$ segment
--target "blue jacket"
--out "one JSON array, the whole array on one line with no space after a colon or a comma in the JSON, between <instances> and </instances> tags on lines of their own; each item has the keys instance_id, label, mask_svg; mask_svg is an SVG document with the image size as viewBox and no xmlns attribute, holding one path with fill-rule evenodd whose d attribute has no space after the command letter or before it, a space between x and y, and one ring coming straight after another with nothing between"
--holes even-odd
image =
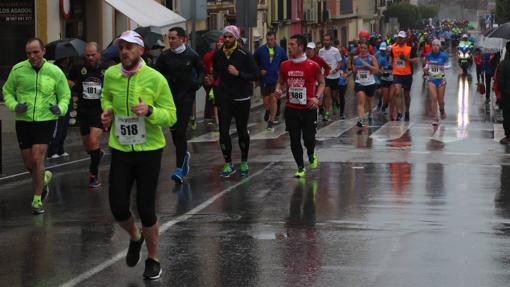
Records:
<instances>
[{"instance_id":1,"label":"blue jacket","mask_svg":"<svg viewBox=\"0 0 510 287\"><path fill-rule=\"evenodd\" d=\"M264 76L260 76L260 80L261 84L265 84L274 85L277 83L280 64L288 59L284 49L277 45L274 48L275 55L272 62L270 62L269 54L269 50L267 47L267 43L257 49L255 52L254 57L259 69L263 69L267 71L267 74Z\"/></svg>"}]
</instances>

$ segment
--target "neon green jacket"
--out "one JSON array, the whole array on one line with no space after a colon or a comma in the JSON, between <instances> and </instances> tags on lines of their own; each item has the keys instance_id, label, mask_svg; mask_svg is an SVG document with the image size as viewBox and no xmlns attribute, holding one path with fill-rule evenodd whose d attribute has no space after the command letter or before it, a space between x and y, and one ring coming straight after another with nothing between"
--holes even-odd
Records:
<instances>
[{"instance_id":1,"label":"neon green jacket","mask_svg":"<svg viewBox=\"0 0 510 287\"><path fill-rule=\"evenodd\" d=\"M110 131L109 140L109 146L114 149L126 152L133 152L157 150L165 147L166 143L162 128L172 126L177 120L176 110L172 95L166 79L157 71L145 64L134 74L129 77L124 76L120 70L121 64L117 64L107 69L104 76L101 102L103 110L112 109L114 117ZM131 107L139 103L140 98L148 105L153 107L153 111L151 115L145 118L146 138L144 144L126 145L120 144L115 134L115 116L136 116L131 111Z\"/></svg>"},{"instance_id":2,"label":"neon green jacket","mask_svg":"<svg viewBox=\"0 0 510 287\"><path fill-rule=\"evenodd\" d=\"M3 87L4 100L7 107L12 112L18 103L24 103L29 107L25 113L16 113L16 121L33 121L37 122L42 121L56 120L59 116L53 114L49 109L50 106L58 104L62 116L66 113L69 106L71 94L66 77L59 67L44 60L40 70L37 73L28 60L26 60L15 65L12 69Z\"/></svg>"}]
</instances>

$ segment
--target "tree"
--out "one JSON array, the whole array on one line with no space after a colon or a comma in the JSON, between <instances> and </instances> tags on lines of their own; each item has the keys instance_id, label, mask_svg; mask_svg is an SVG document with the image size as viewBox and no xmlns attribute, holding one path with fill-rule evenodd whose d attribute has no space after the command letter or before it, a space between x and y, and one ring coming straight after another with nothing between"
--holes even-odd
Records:
<instances>
[{"instance_id":1,"label":"tree","mask_svg":"<svg viewBox=\"0 0 510 287\"><path fill-rule=\"evenodd\" d=\"M419 13L422 20L425 19L434 18L438 15L439 11L439 7L437 6L429 6L422 5L418 6L418 8Z\"/></svg>"},{"instance_id":2,"label":"tree","mask_svg":"<svg viewBox=\"0 0 510 287\"><path fill-rule=\"evenodd\" d=\"M419 14L418 7L404 2L396 3L391 5L385 12L385 16L387 20L392 17L394 17L398 19L400 25L403 30L412 28L416 27L416 26L420 19Z\"/></svg>"},{"instance_id":3,"label":"tree","mask_svg":"<svg viewBox=\"0 0 510 287\"><path fill-rule=\"evenodd\" d=\"M505 23L510 21L510 0L497 0L496 3L496 19L497 23L501 23L499 24Z\"/></svg>"}]
</instances>

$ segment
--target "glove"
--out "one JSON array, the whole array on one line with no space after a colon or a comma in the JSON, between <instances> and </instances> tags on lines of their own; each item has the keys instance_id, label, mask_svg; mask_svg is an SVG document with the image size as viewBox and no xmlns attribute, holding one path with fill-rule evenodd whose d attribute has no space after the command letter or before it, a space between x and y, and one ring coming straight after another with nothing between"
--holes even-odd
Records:
<instances>
[{"instance_id":1,"label":"glove","mask_svg":"<svg viewBox=\"0 0 510 287\"><path fill-rule=\"evenodd\" d=\"M15 110L13 110L17 113L25 113L27 111L28 107L26 104L27 103L19 103L15 106Z\"/></svg>"},{"instance_id":2,"label":"glove","mask_svg":"<svg viewBox=\"0 0 510 287\"><path fill-rule=\"evenodd\" d=\"M54 105L50 106L49 110L55 115L60 115L61 113L60 109L58 105Z\"/></svg>"}]
</instances>

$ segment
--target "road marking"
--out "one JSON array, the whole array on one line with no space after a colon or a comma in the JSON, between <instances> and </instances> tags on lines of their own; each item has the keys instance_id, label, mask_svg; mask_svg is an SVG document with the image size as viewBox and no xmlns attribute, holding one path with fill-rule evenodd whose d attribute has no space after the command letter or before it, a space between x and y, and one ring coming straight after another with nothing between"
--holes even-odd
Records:
<instances>
[{"instance_id":1,"label":"road marking","mask_svg":"<svg viewBox=\"0 0 510 287\"><path fill-rule=\"evenodd\" d=\"M502 124L494 124L494 141L497 142L498 142L505 137L504 129Z\"/></svg>"},{"instance_id":2,"label":"road marking","mask_svg":"<svg viewBox=\"0 0 510 287\"><path fill-rule=\"evenodd\" d=\"M323 141L330 138L334 138L339 137L352 128L356 125L356 121L355 119L351 119L349 120L337 120L326 126L318 130L316 137L317 142L318 141Z\"/></svg>"},{"instance_id":3,"label":"road marking","mask_svg":"<svg viewBox=\"0 0 510 287\"><path fill-rule=\"evenodd\" d=\"M250 140L257 140L274 139L278 138L283 135L287 133L285 124L281 124L274 127L274 131L265 131L265 130L254 135L255 136L250 136Z\"/></svg>"},{"instance_id":4,"label":"road marking","mask_svg":"<svg viewBox=\"0 0 510 287\"><path fill-rule=\"evenodd\" d=\"M468 130L467 126L458 126L440 125L435 133L431 136L431 140L441 142L446 144L456 142L463 140L468 137Z\"/></svg>"},{"instance_id":5,"label":"road marking","mask_svg":"<svg viewBox=\"0 0 510 287\"><path fill-rule=\"evenodd\" d=\"M219 140L219 131L212 131L207 133L200 136L195 137L187 141L190 143L212 142L218 142ZM238 132L237 131L234 124L233 128L232 126L229 131L230 135L236 134ZM255 123L250 123L252 124L248 124L248 128L252 127L256 125Z\"/></svg>"},{"instance_id":6,"label":"road marking","mask_svg":"<svg viewBox=\"0 0 510 287\"><path fill-rule=\"evenodd\" d=\"M413 124L414 123L406 122L390 121L385 124L379 129L370 136L370 138L380 141L386 141L398 139L402 137Z\"/></svg>"},{"instance_id":7,"label":"road marking","mask_svg":"<svg viewBox=\"0 0 510 287\"><path fill-rule=\"evenodd\" d=\"M50 166L47 166L46 169L49 170L56 168L73 164L89 160L91 158L85 158L77 160L54 165ZM5 180L29 174L29 172L21 172L23 173L19 173L7 176L1 177L0 178L0 182L4 180Z\"/></svg>"},{"instance_id":8,"label":"road marking","mask_svg":"<svg viewBox=\"0 0 510 287\"><path fill-rule=\"evenodd\" d=\"M259 175L269 168L274 164L273 161L260 170L250 175L244 179L237 183L225 189L221 192L215 195L186 213L180 216L161 225L159 234L161 235L168 230L173 226L178 223L185 221L201 211L207 207L219 198L239 186L245 183L251 179ZM90 278L100 272L114 264L120 260L124 258L127 252L128 248L124 249L113 256L109 259L72 279L59 286L66 287L75 286Z\"/></svg>"}]
</instances>

